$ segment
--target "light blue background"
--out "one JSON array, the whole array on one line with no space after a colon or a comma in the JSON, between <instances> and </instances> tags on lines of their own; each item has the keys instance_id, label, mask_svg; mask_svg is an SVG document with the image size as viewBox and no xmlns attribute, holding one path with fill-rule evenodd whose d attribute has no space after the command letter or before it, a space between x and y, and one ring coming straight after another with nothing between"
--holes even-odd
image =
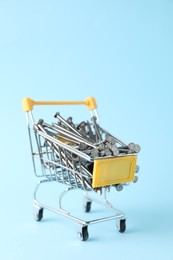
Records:
<instances>
[{"instance_id":1,"label":"light blue background","mask_svg":"<svg viewBox=\"0 0 173 260\"><path fill-rule=\"evenodd\" d=\"M172 134L173 88L173 1L169 0L125 1L97 1L69 1L40 1L0 0L0 49L1 127L0 131L1 141L0 227L0 259L6 260L67 259L149 259L173 259L173 218L172 185L173 181L172 162L173 140ZM140 144L142 149L137 160L140 165L139 180L138 184L132 184L120 193L111 190L109 197L113 204L124 211L127 216L127 232L123 234L116 232L115 222L111 221L89 227L90 239L86 242L80 242L75 235L76 230L74 223L46 211L44 219L41 223L34 222L32 212L32 193L36 180L33 171L26 128L25 116L21 109L21 99L27 95L36 100L81 100L91 95L97 99L101 125L122 139L126 142L133 141ZM84 108L57 108L65 114L75 116L79 121L87 115ZM81 195L76 192L66 202L67 206L80 208L82 203ZM48 109L43 109L44 115L48 116ZM49 192L55 188L50 186ZM36 112L40 113L37 107Z\"/></svg>"}]
</instances>

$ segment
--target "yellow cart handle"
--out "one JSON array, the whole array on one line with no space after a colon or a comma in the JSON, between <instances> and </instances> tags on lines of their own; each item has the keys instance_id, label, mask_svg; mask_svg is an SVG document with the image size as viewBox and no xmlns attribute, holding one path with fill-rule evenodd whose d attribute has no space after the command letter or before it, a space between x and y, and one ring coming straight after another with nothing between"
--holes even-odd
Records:
<instances>
[{"instance_id":1,"label":"yellow cart handle","mask_svg":"<svg viewBox=\"0 0 173 260\"><path fill-rule=\"evenodd\" d=\"M88 110L92 110L97 108L97 106L96 101L94 97L89 97L82 101L35 101L30 98L27 97L22 100L22 107L24 111L24 112L28 112L32 110L34 105L86 105L88 108Z\"/></svg>"}]
</instances>

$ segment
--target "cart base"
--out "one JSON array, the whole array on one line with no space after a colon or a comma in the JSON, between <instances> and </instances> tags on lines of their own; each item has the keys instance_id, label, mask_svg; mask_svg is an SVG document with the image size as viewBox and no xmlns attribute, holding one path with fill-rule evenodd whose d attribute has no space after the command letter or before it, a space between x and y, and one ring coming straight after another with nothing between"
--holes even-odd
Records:
<instances>
[{"instance_id":1,"label":"cart base","mask_svg":"<svg viewBox=\"0 0 173 260\"><path fill-rule=\"evenodd\" d=\"M126 229L126 219L125 214L118 210L113 207L111 203L109 203L106 197L106 188L105 190L104 197L104 201L99 200L89 196L88 192L84 192L84 203L83 207L85 212L90 212L91 208L91 205L93 201L98 204L109 209L115 213L114 215L108 216L101 218L89 220L84 220L77 217L71 214L67 211L62 208L62 199L70 190L74 190L76 188L72 187L69 187L62 192L59 196L59 209L53 208L38 201L37 197L37 193L40 186L41 185L51 181L47 180L42 180L37 183L34 193L34 212L35 220L37 221L41 221L43 217L43 213L44 209L46 209L60 215L62 215L72 220L76 223L78 231L77 230L77 235L80 240L85 241L89 238L88 225L94 224L106 221L113 220L117 220L117 226L118 230L120 233L124 233Z\"/></svg>"}]
</instances>

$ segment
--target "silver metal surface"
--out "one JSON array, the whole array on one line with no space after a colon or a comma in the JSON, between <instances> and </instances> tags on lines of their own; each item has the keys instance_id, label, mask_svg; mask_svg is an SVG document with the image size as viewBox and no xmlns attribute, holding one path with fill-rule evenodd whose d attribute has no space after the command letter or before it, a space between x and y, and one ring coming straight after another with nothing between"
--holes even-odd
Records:
<instances>
[{"instance_id":1,"label":"silver metal surface","mask_svg":"<svg viewBox=\"0 0 173 260\"><path fill-rule=\"evenodd\" d=\"M119 184L115 185L116 190L118 191L122 191L123 189L123 185L122 184Z\"/></svg>"},{"instance_id":2,"label":"silver metal surface","mask_svg":"<svg viewBox=\"0 0 173 260\"><path fill-rule=\"evenodd\" d=\"M136 165L136 173L138 173L140 168L139 165Z\"/></svg>"},{"instance_id":3,"label":"silver metal surface","mask_svg":"<svg viewBox=\"0 0 173 260\"><path fill-rule=\"evenodd\" d=\"M66 121L68 120L66 120L61 116L59 112L58 112L53 116L58 119L66 126L73 132L80 136L82 136L80 132L75 129L77 128L74 128L71 124Z\"/></svg>"},{"instance_id":4,"label":"silver metal surface","mask_svg":"<svg viewBox=\"0 0 173 260\"><path fill-rule=\"evenodd\" d=\"M56 125L58 124L53 124L54 128L51 129L53 129L58 131L58 132L63 134L64 138L67 137L69 137L71 141L72 140L74 142L76 141L78 144L83 143L90 147L96 148L94 147L96 147L94 143L90 142L91 141L87 139L89 138L83 138L82 136L76 135L68 130L63 128L63 127Z\"/></svg>"},{"instance_id":5,"label":"silver metal surface","mask_svg":"<svg viewBox=\"0 0 173 260\"><path fill-rule=\"evenodd\" d=\"M94 127L95 129L96 142L101 142L102 141L102 137L98 126L96 121L97 119L96 115L95 117L94 115L91 119Z\"/></svg>"},{"instance_id":6,"label":"silver metal surface","mask_svg":"<svg viewBox=\"0 0 173 260\"><path fill-rule=\"evenodd\" d=\"M113 135L109 132L107 131L103 128L99 126L100 129L103 133L107 135L107 139L109 135L109 137L111 137L116 140L116 142L120 144L121 145L126 146L126 144L121 140Z\"/></svg>"}]
</instances>

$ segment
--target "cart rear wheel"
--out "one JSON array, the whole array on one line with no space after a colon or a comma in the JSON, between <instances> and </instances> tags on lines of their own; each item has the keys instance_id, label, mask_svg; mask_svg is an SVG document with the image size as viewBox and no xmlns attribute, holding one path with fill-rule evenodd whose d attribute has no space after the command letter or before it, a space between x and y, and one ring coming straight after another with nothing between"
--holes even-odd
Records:
<instances>
[{"instance_id":1,"label":"cart rear wheel","mask_svg":"<svg viewBox=\"0 0 173 260\"><path fill-rule=\"evenodd\" d=\"M118 230L120 233L124 233L126 229L126 219L121 219L118 226Z\"/></svg>"},{"instance_id":2,"label":"cart rear wheel","mask_svg":"<svg viewBox=\"0 0 173 260\"><path fill-rule=\"evenodd\" d=\"M82 240L80 241L85 241L89 238L88 227L89 226L84 226L83 228L82 226L81 232L79 232L77 233L78 237Z\"/></svg>"},{"instance_id":3,"label":"cart rear wheel","mask_svg":"<svg viewBox=\"0 0 173 260\"><path fill-rule=\"evenodd\" d=\"M87 212L90 212L91 208L91 201L87 201L84 209L86 213Z\"/></svg>"},{"instance_id":4,"label":"cart rear wheel","mask_svg":"<svg viewBox=\"0 0 173 260\"><path fill-rule=\"evenodd\" d=\"M35 220L37 221L41 221L43 217L43 208L41 208L36 212L35 213Z\"/></svg>"}]
</instances>

